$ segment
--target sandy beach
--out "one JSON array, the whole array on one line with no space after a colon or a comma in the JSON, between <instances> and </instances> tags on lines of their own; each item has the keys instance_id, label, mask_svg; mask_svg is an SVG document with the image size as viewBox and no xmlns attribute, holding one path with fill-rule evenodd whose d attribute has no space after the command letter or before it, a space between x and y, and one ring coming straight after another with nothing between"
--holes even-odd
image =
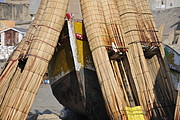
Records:
<instances>
[{"instance_id":1,"label":"sandy beach","mask_svg":"<svg viewBox=\"0 0 180 120\"><path fill-rule=\"evenodd\" d=\"M37 115L48 114L53 114L59 116L60 112L63 108L63 107L56 99L53 95L51 89L50 85L46 84L42 84L39 89L38 93L35 99L31 109L29 113L29 116L27 120L36 120L37 116Z\"/></svg>"}]
</instances>

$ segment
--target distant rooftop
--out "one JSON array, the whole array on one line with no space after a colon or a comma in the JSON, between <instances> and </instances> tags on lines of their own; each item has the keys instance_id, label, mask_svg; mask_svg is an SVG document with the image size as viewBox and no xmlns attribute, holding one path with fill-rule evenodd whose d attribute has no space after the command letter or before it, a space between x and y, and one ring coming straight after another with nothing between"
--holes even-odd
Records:
<instances>
[{"instance_id":1,"label":"distant rooftop","mask_svg":"<svg viewBox=\"0 0 180 120\"><path fill-rule=\"evenodd\" d=\"M12 27L15 29L22 32L27 32L29 30L22 28Z\"/></svg>"},{"instance_id":2,"label":"distant rooftop","mask_svg":"<svg viewBox=\"0 0 180 120\"><path fill-rule=\"evenodd\" d=\"M29 30L27 29L14 27L10 28L8 28L1 31L0 32L0 33L8 30L12 30L10 29L23 33L25 33Z\"/></svg>"},{"instance_id":3,"label":"distant rooftop","mask_svg":"<svg viewBox=\"0 0 180 120\"><path fill-rule=\"evenodd\" d=\"M29 1L31 0L0 0L1 1L6 3L19 4L29 4Z\"/></svg>"}]
</instances>

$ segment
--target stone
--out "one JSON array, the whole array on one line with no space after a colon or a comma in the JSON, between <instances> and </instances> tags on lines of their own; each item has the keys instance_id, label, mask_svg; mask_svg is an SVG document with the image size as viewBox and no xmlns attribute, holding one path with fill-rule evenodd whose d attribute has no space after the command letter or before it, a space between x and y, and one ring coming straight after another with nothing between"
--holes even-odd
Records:
<instances>
[{"instance_id":1,"label":"stone","mask_svg":"<svg viewBox=\"0 0 180 120\"><path fill-rule=\"evenodd\" d=\"M37 120L63 120L61 119L57 116L58 115L53 114L41 114L43 115L38 115Z\"/></svg>"}]
</instances>

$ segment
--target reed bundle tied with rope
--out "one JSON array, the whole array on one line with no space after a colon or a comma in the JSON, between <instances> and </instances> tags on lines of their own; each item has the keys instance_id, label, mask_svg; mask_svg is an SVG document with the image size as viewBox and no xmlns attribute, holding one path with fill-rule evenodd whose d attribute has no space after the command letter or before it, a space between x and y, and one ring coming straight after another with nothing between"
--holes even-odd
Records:
<instances>
[{"instance_id":1,"label":"reed bundle tied with rope","mask_svg":"<svg viewBox=\"0 0 180 120\"><path fill-rule=\"evenodd\" d=\"M146 0L81 0L81 4L85 27L96 70L103 95L109 115L113 120L127 120L126 107L130 107L141 106L144 113L144 119L148 120L156 118L161 119L172 119L176 100L176 93L171 79L169 75L169 69L166 63L164 51L153 19ZM68 0L42 0L39 10L35 19L32 23L29 30L18 47L9 59L4 69L1 74L0 81L0 119L7 120L12 120L25 119L31 106L49 62L54 52L54 48L56 47L59 35L62 28L67 7ZM179 110L179 99L177 102L176 117Z\"/></svg>"},{"instance_id":2,"label":"reed bundle tied with rope","mask_svg":"<svg viewBox=\"0 0 180 120\"><path fill-rule=\"evenodd\" d=\"M150 10L146 0L85 0L81 0L82 11L84 20L85 27L94 62L103 94L106 102L107 109L112 119L127 119L125 113L124 108L127 106L134 106L141 105L145 114L145 119L162 118L173 118L174 104L176 100L176 93L171 79L169 73L169 69L165 60L164 55L163 47L161 43L157 28L156 27ZM119 92L121 92L120 99L118 97ZM118 54L119 57L113 57Z\"/></svg>"},{"instance_id":3,"label":"reed bundle tied with rope","mask_svg":"<svg viewBox=\"0 0 180 120\"><path fill-rule=\"evenodd\" d=\"M160 39L162 39L161 37L162 35L159 36L158 31L156 27L155 22L154 22L152 14L146 1L142 0L135 0L135 3L138 9L139 13L141 17L142 24L140 25L144 25L147 30L145 31L149 32L149 39L154 41L151 41L151 44L159 44L159 54L156 56L155 56L159 61L160 62L156 64L155 67L160 65L157 64L161 64L161 67L157 67L156 69L153 70L161 70L161 72L165 72L164 73L168 79L171 79L170 75L169 71L170 73L169 67L167 65L167 61L165 55L163 48L164 50L164 48L161 41L163 41ZM169 94L170 92L171 99L173 102L173 99L175 104L176 100L176 94L178 93L175 93L175 89L174 89L172 80L168 80L166 84L168 84L170 87L170 89L168 89ZM162 79L161 82L163 82ZM151 63L150 65L152 65ZM144 12L141 12L142 11ZM154 61L154 58L153 59Z\"/></svg>"},{"instance_id":4,"label":"reed bundle tied with rope","mask_svg":"<svg viewBox=\"0 0 180 120\"><path fill-rule=\"evenodd\" d=\"M19 61L18 61L20 54L23 57L30 45L31 44L28 44L29 39L31 38L35 31L35 27L31 25L30 25L29 29L25 36L24 36L22 41L21 41L19 45L13 53L9 58L8 62L5 64L5 68L2 70L1 75L0 82L1 80L0 89L2 90L0 96L1 96L0 99L0 103L1 103L4 97L4 95L8 87L8 84L12 76L13 75L17 65ZM45 1L41 1L41 7L40 5L39 10L37 14L36 13L36 17L32 23L33 24L39 24L40 20L41 20L42 14L45 8L46 1L44 0ZM6 79L7 80L2 80L2 79Z\"/></svg>"},{"instance_id":5,"label":"reed bundle tied with rope","mask_svg":"<svg viewBox=\"0 0 180 120\"><path fill-rule=\"evenodd\" d=\"M98 77L106 104L107 110L110 115L111 118L116 120L117 119L124 118L122 119L127 119L125 115L124 108L127 104L124 100L124 95L121 86L120 88L117 80L116 82L116 79L114 75L114 72L111 66L108 55L106 51L106 47L112 49L111 45L111 41L115 43L116 45L116 41L114 41L115 37L117 39L121 38L118 35L117 38L113 32L111 25L117 21L110 22L105 20L104 16L104 12L103 12L106 8L107 12L106 10L107 14L109 12L105 1L104 2L100 0L81 0L81 3L83 15L85 26L86 31L89 43L91 49L94 62L98 76ZM107 22L109 26L105 26Z\"/></svg>"},{"instance_id":6,"label":"reed bundle tied with rope","mask_svg":"<svg viewBox=\"0 0 180 120\"><path fill-rule=\"evenodd\" d=\"M165 60L163 51L163 47L160 40L153 18L148 5L147 6L147 1L143 0L132 0L128 1L124 0L116 0L119 9L120 15L122 21L123 29L125 32L124 38L126 42L129 41L129 50L128 57L129 61L132 61L132 67L131 65L132 71L135 71L135 76L137 76L137 81L135 81L136 87L139 93L140 92L139 96L140 104L146 112L148 120L157 117L160 119L165 118L172 119L173 115L174 107L174 100L176 99L175 90L173 85L173 81L171 79L169 75L169 69ZM149 51L156 54L149 56L146 55ZM151 61L150 65L155 64L153 68L149 66L148 61ZM156 75L152 75L154 71L156 71ZM164 71L165 74L160 73Z\"/></svg>"},{"instance_id":7,"label":"reed bundle tied with rope","mask_svg":"<svg viewBox=\"0 0 180 120\"><path fill-rule=\"evenodd\" d=\"M122 28L124 31L124 38L127 43L128 41L128 46L129 50L127 54L128 61L129 61L132 74L133 77L134 75L134 81L137 91L140 104L142 107L144 111L148 111L148 109L152 109L153 108L150 103L152 103L153 102L154 94L150 94L152 95L150 99L149 93L149 89L150 91L152 88L152 84L150 83L151 79L151 76L149 75L149 71L147 66L146 66L144 53L142 49L141 42L141 36L138 34L143 31L142 30L142 29L138 27L138 21L139 19L137 13L136 6L132 3L135 1L117 0L116 0L119 11L120 16L122 24ZM147 105L148 102L148 107Z\"/></svg>"},{"instance_id":8,"label":"reed bundle tied with rope","mask_svg":"<svg viewBox=\"0 0 180 120\"><path fill-rule=\"evenodd\" d=\"M152 63L148 65L150 65L150 66L154 64L154 69L150 69L152 74L155 70L159 70L159 74L154 75L156 76L151 75L155 78L152 79L156 80L151 82L153 82L155 87L154 88L157 92L162 94L156 94L157 98L162 98L164 99L159 99L159 101L165 101L166 104L163 103L162 102L160 107L164 107L164 111L165 109L167 114L167 112L170 112L170 115L166 114L166 116L170 116L173 118L174 105L176 104L177 93L174 87L173 82L170 75L170 70L167 64L167 62L164 51L164 45L163 47L161 40L163 30L162 32L162 29L160 34L157 33L157 30L152 14L146 1L142 0L135 0L135 3L137 7L139 10L144 11L144 13L140 12L139 12L141 15L141 19L148 25L144 25L148 30L150 37L150 39L153 39L153 43L152 43L154 46L154 43L159 43L159 50L155 56L151 59L150 59ZM148 58L147 61L149 61Z\"/></svg>"},{"instance_id":9,"label":"reed bundle tied with rope","mask_svg":"<svg viewBox=\"0 0 180 120\"><path fill-rule=\"evenodd\" d=\"M134 101L130 84L130 81L128 81L128 77L126 72L125 65L122 61L118 62L114 60L109 59L109 55L108 52L113 52L112 50L118 51L119 52L123 52L128 50L125 46L125 42L122 36L122 30L121 28L122 26L119 18L118 11L115 1L111 0L92 0L94 1L86 0L81 0L81 3L84 21L88 39L89 43L92 53L94 62L98 76L102 91L103 91L104 98L106 102L107 109L112 119L127 119L127 116L125 112L125 107L128 106L135 106L135 102ZM119 68L119 64L120 66L122 68Z\"/></svg>"},{"instance_id":10,"label":"reed bundle tied with rope","mask_svg":"<svg viewBox=\"0 0 180 120\"><path fill-rule=\"evenodd\" d=\"M6 64L6 65L1 74L0 81L1 79L0 86L0 119L5 120L25 120L27 116L32 105L34 99L44 75L47 69L48 64L54 52L54 50L57 44L60 32L64 23L65 14L67 9L68 0L42 0L38 11L35 20L31 24L29 30L17 48L13 53Z\"/></svg>"}]
</instances>

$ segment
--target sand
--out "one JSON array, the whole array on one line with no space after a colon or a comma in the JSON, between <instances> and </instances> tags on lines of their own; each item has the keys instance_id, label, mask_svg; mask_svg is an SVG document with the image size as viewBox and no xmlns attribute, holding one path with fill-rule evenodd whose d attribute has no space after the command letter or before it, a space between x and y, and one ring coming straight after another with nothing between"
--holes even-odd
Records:
<instances>
[{"instance_id":1,"label":"sand","mask_svg":"<svg viewBox=\"0 0 180 120\"><path fill-rule=\"evenodd\" d=\"M46 84L42 84L40 87L37 95L30 111L29 115L29 119L27 119L28 120L32 120L34 119L30 119L31 118L35 116L36 118L38 114L39 115L42 115L44 116L38 116L39 118L40 119L46 117L47 117L48 120L51 120L50 117L53 118L58 118L58 115L59 117L61 111L64 107L59 103L53 95L51 89L50 85ZM44 115L43 114L46 114Z\"/></svg>"},{"instance_id":2,"label":"sand","mask_svg":"<svg viewBox=\"0 0 180 120\"><path fill-rule=\"evenodd\" d=\"M164 23L165 27L163 35L164 37L162 38L166 39L167 39L167 38L173 29L178 30L180 30L180 7L176 7L178 8L173 8L165 10L159 11L152 11L154 18L154 19L156 23L158 28L159 28L162 23L163 25Z\"/></svg>"}]
</instances>

